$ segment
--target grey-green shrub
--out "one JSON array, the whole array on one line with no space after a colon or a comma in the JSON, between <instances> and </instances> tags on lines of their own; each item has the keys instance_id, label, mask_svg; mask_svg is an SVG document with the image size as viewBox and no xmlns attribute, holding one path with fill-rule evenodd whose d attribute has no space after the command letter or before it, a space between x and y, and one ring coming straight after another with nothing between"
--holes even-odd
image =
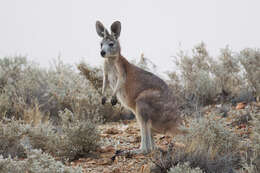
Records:
<instances>
[{"instance_id":1,"label":"grey-green shrub","mask_svg":"<svg viewBox=\"0 0 260 173\"><path fill-rule=\"evenodd\" d=\"M178 69L168 73L170 80L169 82L173 89L173 92L179 97L185 108L194 107L196 109L201 106L213 103L232 101L232 103L243 102L250 102L255 100L255 97L259 96L260 82L260 63L260 53L259 49L245 49L238 53L234 52L227 46L223 49L220 50L220 54L216 57L210 56L204 43L200 43L193 48L191 56L188 54L181 50L175 57L174 62L176 68Z\"/></svg>"},{"instance_id":2,"label":"grey-green shrub","mask_svg":"<svg viewBox=\"0 0 260 173\"><path fill-rule=\"evenodd\" d=\"M81 75L79 75L75 68L69 65L65 64L59 59L55 62L53 66L48 69L41 68L33 62L29 62L25 57L6 57L0 60L0 119L4 116L24 119L24 115L26 110L34 109L37 105L43 116L43 117L48 116L55 124L59 122L58 116L59 112L68 109L76 115L84 119L91 119L96 122L100 122L118 112L108 105L102 106L101 103L101 97L99 91L102 87L96 88L91 83L91 81L87 80ZM92 76L97 76L102 82L101 69L88 67Z\"/></svg>"},{"instance_id":3,"label":"grey-green shrub","mask_svg":"<svg viewBox=\"0 0 260 173\"><path fill-rule=\"evenodd\" d=\"M26 157L25 149L24 148L20 141L27 130L27 129L26 125L22 124L22 122L15 121L14 119L10 120L5 119L5 121L2 120L0 123L0 155L1 155L6 158L7 157L11 156L12 157Z\"/></svg>"},{"instance_id":4,"label":"grey-green shrub","mask_svg":"<svg viewBox=\"0 0 260 173\"><path fill-rule=\"evenodd\" d=\"M37 101L42 105L46 104L48 101L47 85L46 84L47 79L46 72L38 67L39 66L34 65L27 61L25 57L6 57L0 60L0 79L1 83L0 102L0 117L7 116L9 117L13 116L17 118L22 118L24 109L28 108L32 105L34 105L34 102Z\"/></svg>"},{"instance_id":5,"label":"grey-green shrub","mask_svg":"<svg viewBox=\"0 0 260 173\"><path fill-rule=\"evenodd\" d=\"M184 97L191 102L194 102L194 104L207 104L211 103L216 96L217 95L217 91L215 81L214 81L210 72L210 64L211 58L208 53L205 47L205 46L204 42L194 47L192 56L188 56L184 51L180 51L175 58L175 63L179 70L179 75L180 81L182 85Z\"/></svg>"},{"instance_id":6,"label":"grey-green shrub","mask_svg":"<svg viewBox=\"0 0 260 173\"><path fill-rule=\"evenodd\" d=\"M27 158L23 159L23 160L15 158L14 159L10 158L12 157L4 158L0 155L0 172L3 173L24 173L28 172L33 173L84 173L81 167L76 167L74 168L66 166L61 162L60 161L56 161L51 155L44 153L40 150L33 150L29 151L26 151Z\"/></svg>"},{"instance_id":7,"label":"grey-green shrub","mask_svg":"<svg viewBox=\"0 0 260 173\"><path fill-rule=\"evenodd\" d=\"M171 170L167 172L170 173L203 173L203 171L201 169L197 168L191 168L189 164L189 163L184 162L186 163L176 165L176 166L170 169Z\"/></svg>"},{"instance_id":8,"label":"grey-green shrub","mask_svg":"<svg viewBox=\"0 0 260 173\"><path fill-rule=\"evenodd\" d=\"M243 50L238 54L238 58L243 67L244 71L244 75L245 79L249 85L252 91L253 90L256 94L256 96L260 96L260 56L260 49L255 49L247 48Z\"/></svg>"},{"instance_id":9,"label":"grey-green shrub","mask_svg":"<svg viewBox=\"0 0 260 173\"><path fill-rule=\"evenodd\" d=\"M217 117L213 114L208 115L208 117L203 117L195 119L191 119L189 122L189 127L181 127L187 131L187 135L183 136L179 136L175 139L180 141L181 143L188 144L186 149L190 152L193 152L198 150L203 151L210 153L212 157L219 155L224 155L228 153L234 153L238 152L240 138L233 132L227 127L225 120Z\"/></svg>"},{"instance_id":10,"label":"grey-green shrub","mask_svg":"<svg viewBox=\"0 0 260 173\"><path fill-rule=\"evenodd\" d=\"M256 173L260 171L260 125L260 113L258 112L256 112L252 114L252 116L253 118L251 122L253 126L252 125L251 143L249 146L248 151L250 152L248 156L250 158L246 158L247 162L242 166L249 172L252 173Z\"/></svg>"},{"instance_id":11,"label":"grey-green shrub","mask_svg":"<svg viewBox=\"0 0 260 173\"><path fill-rule=\"evenodd\" d=\"M62 159L66 159L73 160L88 154L91 151L95 150L98 145L99 139L99 135L94 123L90 121L83 121L79 119L76 118L73 114L73 113L68 110L64 110L66 111L60 113L59 116L61 117L62 121L61 125L57 126L56 131L57 129L57 133L55 136L51 136L50 140L47 144L47 151L54 154Z\"/></svg>"},{"instance_id":12,"label":"grey-green shrub","mask_svg":"<svg viewBox=\"0 0 260 173\"><path fill-rule=\"evenodd\" d=\"M241 148L240 143L240 138L234 133L225 126L225 120L219 119L214 115L210 115L209 117L202 117L190 120L189 123L189 127L181 127L188 133L185 135L179 135L174 138L173 147L170 146L168 152L161 154L156 154L154 158L155 162L162 170L166 171L175 166L179 164L184 164L185 162L189 162L191 168L200 168L203 172L210 173L218 173L235 172L235 169L241 167L241 161L239 153ZM175 147L174 145L175 141L185 145L182 147Z\"/></svg>"},{"instance_id":13,"label":"grey-green shrub","mask_svg":"<svg viewBox=\"0 0 260 173\"><path fill-rule=\"evenodd\" d=\"M61 112L60 114L62 121L57 127L50 123L42 123L35 126L31 124L27 124L22 121L18 121L13 119L11 120L0 121L0 154L5 158L9 156L14 157L27 157L24 149L40 149L46 152L50 153L64 161L69 160L73 160L78 158L87 154L91 151L95 150L98 145L99 135L94 123L89 120L87 121L80 120L75 118L72 112L66 110L65 112Z\"/></svg>"},{"instance_id":14,"label":"grey-green shrub","mask_svg":"<svg viewBox=\"0 0 260 173\"><path fill-rule=\"evenodd\" d=\"M211 72L217 86L219 94L225 94L225 93L230 97L234 96L236 94L241 91L242 87L244 87L243 81L241 73L241 67L239 63L239 61L236 57L234 52L227 46L225 48L220 50L220 54L216 59L212 59L210 63L210 72Z\"/></svg>"}]
</instances>

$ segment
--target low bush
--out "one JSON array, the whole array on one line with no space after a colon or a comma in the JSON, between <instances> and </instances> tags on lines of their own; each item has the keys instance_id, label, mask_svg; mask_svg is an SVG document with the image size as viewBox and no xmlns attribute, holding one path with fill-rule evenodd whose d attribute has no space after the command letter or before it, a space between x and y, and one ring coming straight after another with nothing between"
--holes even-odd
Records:
<instances>
[{"instance_id":1,"label":"low bush","mask_svg":"<svg viewBox=\"0 0 260 173\"><path fill-rule=\"evenodd\" d=\"M77 119L74 117L73 113L68 110L63 111L59 115L62 121L59 126L54 126L50 123L42 123L35 126L31 124L27 124L22 121L10 120L0 121L0 155L3 155L4 158L11 156L12 158L16 157L23 158L27 157L24 149L40 149L46 152L50 153L56 157L64 161L69 160L73 160L85 155L94 150L95 150L98 145L99 137L98 132L93 122L85 120L85 121Z\"/></svg>"},{"instance_id":2,"label":"low bush","mask_svg":"<svg viewBox=\"0 0 260 173\"><path fill-rule=\"evenodd\" d=\"M59 59L53 63L53 66L48 69L44 69L32 62L27 61L26 57L6 57L0 60L0 118L5 117L9 118L14 117L17 119L27 119L29 122L31 117L27 115L38 109L41 113L43 119L51 119L55 124L59 123L59 116L58 118L59 111L63 111L67 109L84 119L90 119L94 122L101 122L107 120L115 114L119 114L122 108L114 108L109 104L104 105L106 106L101 105L101 98L100 91L102 87L102 71L98 68L93 68L86 66L89 71L89 78L86 80L84 76L78 74L72 66L65 64ZM100 82L93 83L93 79L94 79Z\"/></svg>"},{"instance_id":3,"label":"low bush","mask_svg":"<svg viewBox=\"0 0 260 173\"><path fill-rule=\"evenodd\" d=\"M59 116L61 117L62 121L61 125L57 126L55 130L57 134L55 136L51 135L49 141L48 143L47 141L46 151L49 153L53 153L54 155L59 157L64 160L65 159L73 160L77 159L86 155L91 151L95 150L98 145L99 137L99 135L94 123L89 120L85 121L76 118L74 114L68 110L63 111L65 112L61 112ZM40 135L36 134L32 137L36 138ZM33 138L32 141L36 141Z\"/></svg>"},{"instance_id":4,"label":"low bush","mask_svg":"<svg viewBox=\"0 0 260 173\"><path fill-rule=\"evenodd\" d=\"M194 168L194 169L190 167L189 163L185 163L183 164L179 164L172 168L170 170L168 173L203 173L203 172L202 170L198 168Z\"/></svg>"},{"instance_id":5,"label":"low bush","mask_svg":"<svg viewBox=\"0 0 260 173\"><path fill-rule=\"evenodd\" d=\"M218 92L222 98L223 99L227 99L224 97L229 97L229 99L241 91L242 87L244 87L242 77L240 73L241 73L241 67L239 63L239 61L236 57L234 52L227 46L226 48L220 50L220 54L216 59L212 59L210 63L210 72L211 72L217 86Z\"/></svg>"},{"instance_id":6,"label":"low bush","mask_svg":"<svg viewBox=\"0 0 260 173\"><path fill-rule=\"evenodd\" d=\"M250 89L254 91L256 95L256 96L260 96L260 77L259 79L260 73L259 67L260 65L260 49L253 49L247 48L243 50L238 54L238 58L243 67L244 77L246 81L249 85Z\"/></svg>"},{"instance_id":7,"label":"low bush","mask_svg":"<svg viewBox=\"0 0 260 173\"><path fill-rule=\"evenodd\" d=\"M15 157L19 157L23 158L27 156L26 155L25 150L23 146L20 142L27 129L26 125L22 124L22 122L20 121L8 120L6 118L4 122L3 119L0 123L0 155L1 155L5 158L11 156L12 158Z\"/></svg>"},{"instance_id":8,"label":"low bush","mask_svg":"<svg viewBox=\"0 0 260 173\"><path fill-rule=\"evenodd\" d=\"M184 97L185 99L193 104L204 104L208 104L212 102L216 96L217 95L217 91L215 82L212 77L210 73L210 65L211 57L209 56L204 44L203 43L198 45L193 49L193 55L189 56L182 51L179 52L175 58L175 64L179 71L177 74L178 74L178 78L181 83L183 90ZM169 76L172 78L172 75Z\"/></svg>"},{"instance_id":9,"label":"low bush","mask_svg":"<svg viewBox=\"0 0 260 173\"><path fill-rule=\"evenodd\" d=\"M10 117L15 117L16 119L23 118L23 114L25 109L35 106L34 105L37 100L42 107L48 102L50 98L47 91L47 74L45 70L43 70L27 61L25 57L15 57L13 58L7 57L0 60L0 82L1 80L0 89L0 119L4 116Z\"/></svg>"},{"instance_id":10,"label":"low bush","mask_svg":"<svg viewBox=\"0 0 260 173\"><path fill-rule=\"evenodd\" d=\"M191 168L198 168L207 173L218 173L235 172L235 169L241 166L240 149L240 138L236 134L232 132L225 126L225 122L213 115L208 116L207 118L203 117L199 118L190 120L189 127L181 127L188 132L186 136L178 136L174 139L179 143L181 143L185 146L179 147L174 146L169 148L168 152L156 154L154 158L154 162L160 167L162 171L167 172L172 166L174 170L176 165L182 165L188 162Z\"/></svg>"},{"instance_id":11,"label":"low bush","mask_svg":"<svg viewBox=\"0 0 260 173\"><path fill-rule=\"evenodd\" d=\"M74 168L66 166L61 162L60 161L56 161L51 155L44 153L40 150L32 150L30 151L26 151L27 158L23 159L18 159L16 158L12 159L11 157L5 158L3 158L0 154L0 172L3 173L19 173L17 172L24 173L28 172L33 173L83 173L83 171L81 167L74 167Z\"/></svg>"},{"instance_id":12,"label":"low bush","mask_svg":"<svg viewBox=\"0 0 260 173\"><path fill-rule=\"evenodd\" d=\"M260 56L260 49L244 49L239 53L233 52L228 46L225 48L220 50L220 55L213 58L209 54L204 43L197 44L192 51L192 55L189 55L183 51L180 51L174 59L175 67L178 69L167 74L170 79L169 84L173 89L175 94L179 97L185 108L191 108L196 111L201 106L213 103L221 103L229 101L233 103L254 101L257 96L260 97L260 78L259 80L260 72L259 68Z\"/></svg>"},{"instance_id":13,"label":"low bush","mask_svg":"<svg viewBox=\"0 0 260 173\"><path fill-rule=\"evenodd\" d=\"M252 118L251 122L253 126L252 127L251 142L248 149L248 154L246 158L246 162L247 161L243 166L244 169L251 173L256 173L260 171L260 125L259 127L260 121L260 114L255 113L255 114L252 115L253 119Z\"/></svg>"}]
</instances>

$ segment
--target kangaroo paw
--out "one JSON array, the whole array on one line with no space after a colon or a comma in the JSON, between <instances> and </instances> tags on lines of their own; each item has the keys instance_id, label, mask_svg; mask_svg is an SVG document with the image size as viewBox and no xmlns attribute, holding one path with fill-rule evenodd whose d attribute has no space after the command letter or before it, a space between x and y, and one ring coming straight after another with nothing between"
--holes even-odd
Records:
<instances>
[{"instance_id":1,"label":"kangaroo paw","mask_svg":"<svg viewBox=\"0 0 260 173\"><path fill-rule=\"evenodd\" d=\"M116 96L113 96L111 100L111 102L112 106L116 105L118 101L117 100Z\"/></svg>"},{"instance_id":2,"label":"kangaroo paw","mask_svg":"<svg viewBox=\"0 0 260 173\"><path fill-rule=\"evenodd\" d=\"M107 99L105 98L107 97L102 97L101 103L102 103L103 106L105 104Z\"/></svg>"}]
</instances>

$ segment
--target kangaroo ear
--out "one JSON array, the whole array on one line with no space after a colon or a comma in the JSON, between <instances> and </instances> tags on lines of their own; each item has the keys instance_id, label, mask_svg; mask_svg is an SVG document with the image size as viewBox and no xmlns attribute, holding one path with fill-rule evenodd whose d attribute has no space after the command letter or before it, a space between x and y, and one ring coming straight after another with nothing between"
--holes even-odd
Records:
<instances>
[{"instance_id":1,"label":"kangaroo ear","mask_svg":"<svg viewBox=\"0 0 260 173\"><path fill-rule=\"evenodd\" d=\"M121 23L119 21L115 21L111 26L111 34L115 36L116 40L120 35L121 29Z\"/></svg>"},{"instance_id":2,"label":"kangaroo ear","mask_svg":"<svg viewBox=\"0 0 260 173\"><path fill-rule=\"evenodd\" d=\"M97 33L99 36L104 38L105 37L110 34L108 32L107 30L104 26L100 21L96 21L96 29Z\"/></svg>"}]
</instances>

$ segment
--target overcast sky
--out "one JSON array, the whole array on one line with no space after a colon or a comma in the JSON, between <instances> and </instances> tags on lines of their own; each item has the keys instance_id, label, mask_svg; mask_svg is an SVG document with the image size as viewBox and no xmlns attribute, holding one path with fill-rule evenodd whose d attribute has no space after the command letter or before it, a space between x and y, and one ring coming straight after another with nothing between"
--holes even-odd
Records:
<instances>
[{"instance_id":1,"label":"overcast sky","mask_svg":"<svg viewBox=\"0 0 260 173\"><path fill-rule=\"evenodd\" d=\"M196 44L202 41L205 42L211 54L215 55L218 50L229 44L233 50L239 50L246 47L260 47L260 0L162 0L158 1L152 0L98 0L94 1L86 0L0 0L0 57L19 55L25 55L29 58L45 66L47 66L51 60L60 54L62 59L67 63L76 64L82 59L90 64L99 65L103 62L100 56L100 39L97 35L95 29L95 24L96 20L101 20L109 29L112 22L116 20L120 20L122 24L122 29L120 40L122 48L122 54L130 60L139 58L141 53L148 57L162 69L169 69L172 65L171 60L180 47L185 50L190 50Z\"/></svg>"}]
</instances>

